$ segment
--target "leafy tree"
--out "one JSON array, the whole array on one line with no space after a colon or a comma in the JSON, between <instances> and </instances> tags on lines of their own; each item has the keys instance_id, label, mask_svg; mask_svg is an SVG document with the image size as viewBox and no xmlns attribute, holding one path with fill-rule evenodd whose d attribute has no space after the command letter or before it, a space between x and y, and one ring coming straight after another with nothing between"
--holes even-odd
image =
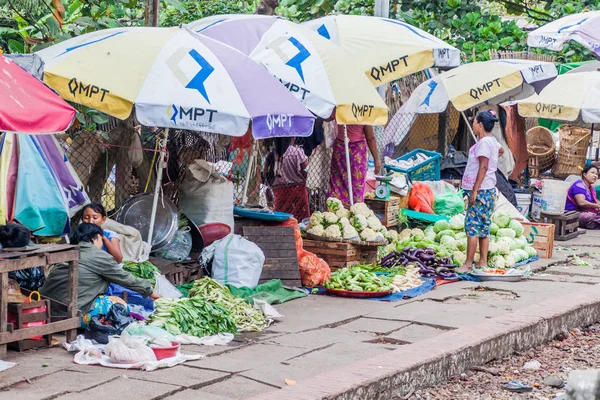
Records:
<instances>
[{"instance_id":1,"label":"leafy tree","mask_svg":"<svg viewBox=\"0 0 600 400\"><path fill-rule=\"evenodd\" d=\"M203 18L214 15L229 14L248 14L256 12L256 5L254 0L211 0L195 1L183 1L180 7L171 6L161 10L160 19L161 26L176 26L194 21Z\"/></svg>"}]
</instances>

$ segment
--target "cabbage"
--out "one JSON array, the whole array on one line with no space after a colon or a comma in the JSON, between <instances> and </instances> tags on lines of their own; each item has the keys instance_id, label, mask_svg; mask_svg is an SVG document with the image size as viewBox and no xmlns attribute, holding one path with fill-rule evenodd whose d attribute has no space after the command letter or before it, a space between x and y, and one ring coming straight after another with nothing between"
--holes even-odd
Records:
<instances>
[{"instance_id":1,"label":"cabbage","mask_svg":"<svg viewBox=\"0 0 600 400\"><path fill-rule=\"evenodd\" d=\"M464 232L459 232L455 233L454 237L458 240L465 239L467 238L467 236L466 232L462 231Z\"/></svg>"},{"instance_id":2,"label":"cabbage","mask_svg":"<svg viewBox=\"0 0 600 400\"><path fill-rule=\"evenodd\" d=\"M446 248L451 249L456 248L457 246L456 240L453 237L449 236L443 236L440 241L440 244L445 246Z\"/></svg>"},{"instance_id":3,"label":"cabbage","mask_svg":"<svg viewBox=\"0 0 600 400\"><path fill-rule=\"evenodd\" d=\"M326 200L326 204L329 212L334 213L335 213L339 210L344 208L342 202L338 199L331 197Z\"/></svg>"},{"instance_id":4,"label":"cabbage","mask_svg":"<svg viewBox=\"0 0 600 400\"><path fill-rule=\"evenodd\" d=\"M517 256L519 260L516 262L524 261L529 259L529 255L528 254L525 250L521 249L517 249L512 252L512 254L515 256L515 260Z\"/></svg>"},{"instance_id":5,"label":"cabbage","mask_svg":"<svg viewBox=\"0 0 600 400\"><path fill-rule=\"evenodd\" d=\"M492 222L490 226L490 234L492 235L496 235L499 229L499 226L495 223Z\"/></svg>"},{"instance_id":6,"label":"cabbage","mask_svg":"<svg viewBox=\"0 0 600 400\"><path fill-rule=\"evenodd\" d=\"M453 229L459 231L464 230L465 217L463 214L459 214L452 217L449 222L451 229Z\"/></svg>"},{"instance_id":7,"label":"cabbage","mask_svg":"<svg viewBox=\"0 0 600 400\"><path fill-rule=\"evenodd\" d=\"M475 253L474 257L474 261L475 263L479 263L480 259L480 253Z\"/></svg>"},{"instance_id":8,"label":"cabbage","mask_svg":"<svg viewBox=\"0 0 600 400\"><path fill-rule=\"evenodd\" d=\"M424 233L421 229L417 228L414 228L411 235L414 240L417 241L421 241L425 238L425 234Z\"/></svg>"},{"instance_id":9,"label":"cabbage","mask_svg":"<svg viewBox=\"0 0 600 400\"><path fill-rule=\"evenodd\" d=\"M493 222L497 224L499 228L505 228L509 226L511 220L510 216L507 212L503 211L496 211L492 216L492 222Z\"/></svg>"},{"instance_id":10,"label":"cabbage","mask_svg":"<svg viewBox=\"0 0 600 400\"><path fill-rule=\"evenodd\" d=\"M514 268L517 262L515 257L512 253L506 256L505 257L505 268Z\"/></svg>"},{"instance_id":11,"label":"cabbage","mask_svg":"<svg viewBox=\"0 0 600 400\"><path fill-rule=\"evenodd\" d=\"M436 241L440 241L442 237L447 236L452 236L450 237L454 238L454 231L450 229L446 230L444 230L439 232L436 237Z\"/></svg>"},{"instance_id":12,"label":"cabbage","mask_svg":"<svg viewBox=\"0 0 600 400\"><path fill-rule=\"evenodd\" d=\"M427 227L424 232L424 238L427 240L434 242L436 237L436 233L433 227L433 225Z\"/></svg>"},{"instance_id":13,"label":"cabbage","mask_svg":"<svg viewBox=\"0 0 600 400\"><path fill-rule=\"evenodd\" d=\"M512 251L516 249L517 248L516 244L514 240L508 237L501 237L498 239L498 243L502 243L502 242L506 243L509 247L510 251Z\"/></svg>"},{"instance_id":14,"label":"cabbage","mask_svg":"<svg viewBox=\"0 0 600 400\"><path fill-rule=\"evenodd\" d=\"M502 255L506 255L510 254L511 250L510 249L510 245L505 241L498 241L497 243L496 241L497 249L497 254Z\"/></svg>"},{"instance_id":15,"label":"cabbage","mask_svg":"<svg viewBox=\"0 0 600 400\"><path fill-rule=\"evenodd\" d=\"M493 242L490 241L488 249L489 254L494 255L498 253L499 252L499 248L497 243Z\"/></svg>"},{"instance_id":16,"label":"cabbage","mask_svg":"<svg viewBox=\"0 0 600 400\"><path fill-rule=\"evenodd\" d=\"M516 235L515 231L509 228L500 228L498 231L497 236L502 237L508 237L513 239L517 236Z\"/></svg>"},{"instance_id":17,"label":"cabbage","mask_svg":"<svg viewBox=\"0 0 600 400\"><path fill-rule=\"evenodd\" d=\"M449 222L445 220L438 220L434 225L434 231L437 233L447 230L451 229Z\"/></svg>"},{"instance_id":18,"label":"cabbage","mask_svg":"<svg viewBox=\"0 0 600 400\"><path fill-rule=\"evenodd\" d=\"M452 257L453 263L459 266L461 266L465 264L466 258L466 254L463 252L458 251L454 251L452 254Z\"/></svg>"},{"instance_id":19,"label":"cabbage","mask_svg":"<svg viewBox=\"0 0 600 400\"><path fill-rule=\"evenodd\" d=\"M528 245L527 242L526 238L522 236L515 238L514 241L516 245L516 248L521 249L523 249Z\"/></svg>"},{"instance_id":20,"label":"cabbage","mask_svg":"<svg viewBox=\"0 0 600 400\"><path fill-rule=\"evenodd\" d=\"M524 249L527 253L528 254L528 258L536 257L537 255L537 250L530 246L526 246Z\"/></svg>"},{"instance_id":21,"label":"cabbage","mask_svg":"<svg viewBox=\"0 0 600 400\"><path fill-rule=\"evenodd\" d=\"M466 251L467 245L467 239L465 238L461 238L463 239L457 239L456 241L456 245L459 251Z\"/></svg>"},{"instance_id":22,"label":"cabbage","mask_svg":"<svg viewBox=\"0 0 600 400\"><path fill-rule=\"evenodd\" d=\"M503 269L504 269L506 265L506 261L505 260L502 256L498 255L494 255L488 263L488 266L492 268Z\"/></svg>"},{"instance_id":23,"label":"cabbage","mask_svg":"<svg viewBox=\"0 0 600 400\"><path fill-rule=\"evenodd\" d=\"M518 237L522 235L524 230L523 225L517 220L513 220L515 219L511 220L509 224L509 228L515 231L516 237Z\"/></svg>"}]
</instances>

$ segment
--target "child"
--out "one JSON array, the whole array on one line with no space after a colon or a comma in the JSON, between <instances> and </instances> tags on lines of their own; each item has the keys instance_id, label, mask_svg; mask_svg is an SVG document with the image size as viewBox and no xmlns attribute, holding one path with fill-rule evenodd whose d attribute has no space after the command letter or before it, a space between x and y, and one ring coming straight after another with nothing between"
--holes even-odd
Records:
<instances>
[{"instance_id":1,"label":"child","mask_svg":"<svg viewBox=\"0 0 600 400\"><path fill-rule=\"evenodd\" d=\"M100 227L106 222L107 216L106 210L102 205L95 203L90 203L83 208L82 222L94 224ZM114 257L117 263L122 263L123 257L120 246L120 240L117 234L108 230L103 230L104 234L102 238L102 249Z\"/></svg>"}]
</instances>

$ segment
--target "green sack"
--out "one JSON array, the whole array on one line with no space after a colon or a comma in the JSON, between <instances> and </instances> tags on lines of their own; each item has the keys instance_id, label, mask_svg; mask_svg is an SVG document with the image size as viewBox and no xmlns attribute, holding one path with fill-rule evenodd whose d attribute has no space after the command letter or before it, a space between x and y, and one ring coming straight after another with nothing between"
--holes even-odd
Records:
<instances>
[{"instance_id":1,"label":"green sack","mask_svg":"<svg viewBox=\"0 0 600 400\"><path fill-rule=\"evenodd\" d=\"M434 201L433 209L436 214L448 217L451 217L455 215L465 213L465 206L462 189L455 193L448 189L446 192L437 196Z\"/></svg>"}]
</instances>

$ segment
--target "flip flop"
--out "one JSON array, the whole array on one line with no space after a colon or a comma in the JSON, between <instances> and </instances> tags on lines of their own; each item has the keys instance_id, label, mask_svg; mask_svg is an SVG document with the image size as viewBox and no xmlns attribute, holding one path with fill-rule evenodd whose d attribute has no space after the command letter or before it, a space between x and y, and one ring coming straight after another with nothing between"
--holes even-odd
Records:
<instances>
[{"instance_id":1,"label":"flip flop","mask_svg":"<svg viewBox=\"0 0 600 400\"><path fill-rule=\"evenodd\" d=\"M511 381L502 387L504 388L504 389L511 392L516 393L525 393L533 391L533 387L531 386L525 385L518 381L514 380Z\"/></svg>"}]
</instances>

